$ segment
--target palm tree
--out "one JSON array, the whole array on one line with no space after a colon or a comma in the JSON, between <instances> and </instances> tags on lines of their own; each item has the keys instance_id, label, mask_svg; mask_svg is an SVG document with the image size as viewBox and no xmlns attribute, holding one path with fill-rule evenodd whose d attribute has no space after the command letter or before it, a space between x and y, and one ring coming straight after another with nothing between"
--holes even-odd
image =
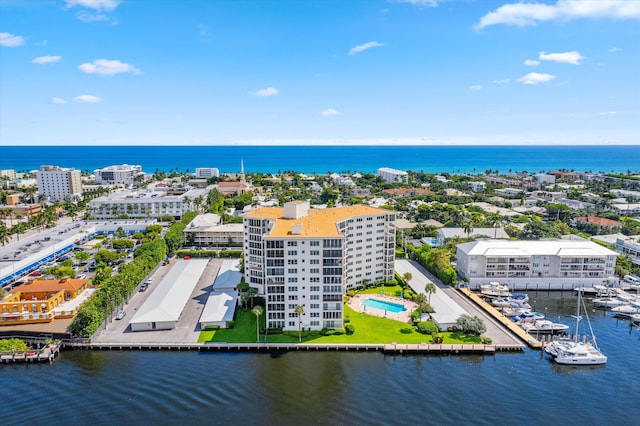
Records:
<instances>
[{"instance_id":1,"label":"palm tree","mask_svg":"<svg viewBox=\"0 0 640 426\"><path fill-rule=\"evenodd\" d=\"M297 315L298 316L299 328L299 342L301 342L301 315L305 314L304 313L304 307L301 305L296 305L294 311Z\"/></svg>"},{"instance_id":2,"label":"palm tree","mask_svg":"<svg viewBox=\"0 0 640 426\"><path fill-rule=\"evenodd\" d=\"M467 234L467 238L470 238L470 236L474 229L473 226L473 222L470 220L465 220L465 221L462 225L462 227L463 231Z\"/></svg>"},{"instance_id":3,"label":"palm tree","mask_svg":"<svg viewBox=\"0 0 640 426\"><path fill-rule=\"evenodd\" d=\"M406 272L403 274L403 278L406 284L408 285L409 282L412 278L412 274L410 272Z\"/></svg>"},{"instance_id":4,"label":"palm tree","mask_svg":"<svg viewBox=\"0 0 640 426\"><path fill-rule=\"evenodd\" d=\"M262 306L255 306L252 310L251 312L256 316L256 342L259 342L259 318L263 313L264 312Z\"/></svg>"},{"instance_id":5,"label":"palm tree","mask_svg":"<svg viewBox=\"0 0 640 426\"><path fill-rule=\"evenodd\" d=\"M433 282L426 283L425 290L428 296L428 302L430 305L430 300L431 294L436 292L437 287L436 286Z\"/></svg>"},{"instance_id":6,"label":"palm tree","mask_svg":"<svg viewBox=\"0 0 640 426\"><path fill-rule=\"evenodd\" d=\"M11 233L9 229L4 223L0 221L0 242L1 242L3 246L8 242L10 241L10 237Z\"/></svg>"}]
</instances>

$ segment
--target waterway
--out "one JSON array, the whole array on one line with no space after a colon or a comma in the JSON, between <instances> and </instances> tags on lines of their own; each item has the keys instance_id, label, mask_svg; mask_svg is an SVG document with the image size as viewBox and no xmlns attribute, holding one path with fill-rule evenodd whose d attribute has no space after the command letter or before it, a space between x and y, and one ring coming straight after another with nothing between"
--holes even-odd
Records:
<instances>
[{"instance_id":1,"label":"waterway","mask_svg":"<svg viewBox=\"0 0 640 426\"><path fill-rule=\"evenodd\" d=\"M282 354L108 351L64 351L53 364L0 365L0 400L2 404L1 424L94 424L240 424L244 425L357 424L391 425L412 423L423 424L547 425L555 423L628 425L636 424L640 414L638 395L640 379L640 330L601 311L590 311L590 319L602 350L610 359L605 367L562 367L554 364L539 351L527 350L523 353L500 353L489 356L388 356L380 353L292 352ZM531 304L550 319L572 325L571 314L575 313L577 299L570 293L530 292Z\"/></svg>"}]
</instances>

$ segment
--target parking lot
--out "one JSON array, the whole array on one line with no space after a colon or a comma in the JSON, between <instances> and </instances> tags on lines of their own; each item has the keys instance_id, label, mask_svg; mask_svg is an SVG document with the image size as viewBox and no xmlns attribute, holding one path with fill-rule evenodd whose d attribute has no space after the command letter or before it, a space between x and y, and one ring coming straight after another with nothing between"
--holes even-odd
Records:
<instances>
[{"instance_id":1,"label":"parking lot","mask_svg":"<svg viewBox=\"0 0 640 426\"><path fill-rule=\"evenodd\" d=\"M168 273L173 264L159 266L152 274L152 283L148 285L147 291L136 291L124 306L125 317L120 320L110 319L106 328L93 341L98 343L196 343L200 332L199 319L206 303L209 293L222 263L222 259L211 259L205 269L180 316L176 328L169 330L140 331L132 332L129 326L129 322L161 281Z\"/></svg>"}]
</instances>

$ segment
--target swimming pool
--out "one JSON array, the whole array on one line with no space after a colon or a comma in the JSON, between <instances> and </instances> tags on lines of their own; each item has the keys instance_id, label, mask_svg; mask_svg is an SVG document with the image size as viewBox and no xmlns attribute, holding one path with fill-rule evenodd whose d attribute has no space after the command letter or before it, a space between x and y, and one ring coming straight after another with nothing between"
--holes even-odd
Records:
<instances>
[{"instance_id":1,"label":"swimming pool","mask_svg":"<svg viewBox=\"0 0 640 426\"><path fill-rule=\"evenodd\" d=\"M362 301L361 303L365 308L367 307L395 313L403 312L407 310L407 308L400 304L389 302L371 298Z\"/></svg>"}]
</instances>

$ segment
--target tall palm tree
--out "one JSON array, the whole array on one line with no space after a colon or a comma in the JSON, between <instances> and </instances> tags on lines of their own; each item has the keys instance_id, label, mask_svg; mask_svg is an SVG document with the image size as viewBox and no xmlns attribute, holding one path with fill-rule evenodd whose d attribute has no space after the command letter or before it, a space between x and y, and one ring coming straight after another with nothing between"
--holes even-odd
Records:
<instances>
[{"instance_id":1,"label":"tall palm tree","mask_svg":"<svg viewBox=\"0 0 640 426\"><path fill-rule=\"evenodd\" d=\"M425 287L425 290L428 296L428 302L430 305L430 300L431 294L436 292L437 287L436 286L433 282L428 282Z\"/></svg>"},{"instance_id":2,"label":"tall palm tree","mask_svg":"<svg viewBox=\"0 0 640 426\"><path fill-rule=\"evenodd\" d=\"M1 242L3 246L8 242L10 241L10 237L11 233L9 229L5 224L4 222L0 221L0 242Z\"/></svg>"},{"instance_id":3,"label":"tall palm tree","mask_svg":"<svg viewBox=\"0 0 640 426\"><path fill-rule=\"evenodd\" d=\"M296 305L294 311L297 315L298 316L299 328L299 342L301 342L301 315L305 314L304 313L304 307L301 305Z\"/></svg>"},{"instance_id":4,"label":"tall palm tree","mask_svg":"<svg viewBox=\"0 0 640 426\"><path fill-rule=\"evenodd\" d=\"M465 220L462 226L463 231L467 234L467 238L469 238L474 229L473 226L473 222L470 220Z\"/></svg>"},{"instance_id":5,"label":"tall palm tree","mask_svg":"<svg viewBox=\"0 0 640 426\"><path fill-rule=\"evenodd\" d=\"M259 318L263 313L264 312L262 306L255 306L252 310L251 312L256 316L256 342L259 342Z\"/></svg>"}]
</instances>

